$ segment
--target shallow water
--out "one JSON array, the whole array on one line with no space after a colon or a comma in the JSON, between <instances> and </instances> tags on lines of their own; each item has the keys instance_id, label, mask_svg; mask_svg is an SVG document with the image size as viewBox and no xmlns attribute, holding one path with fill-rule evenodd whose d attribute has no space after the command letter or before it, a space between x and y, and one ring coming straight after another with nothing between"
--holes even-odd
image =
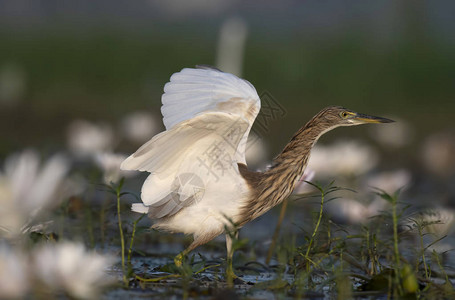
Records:
<instances>
[{"instance_id":1,"label":"shallow water","mask_svg":"<svg viewBox=\"0 0 455 300\"><path fill-rule=\"evenodd\" d=\"M191 299L200 299L219 298L224 295L228 295L232 298L274 299L278 297L285 299L291 299L305 295L309 299L332 299L336 297L333 283L327 282L328 278L325 274L314 279L314 288L297 290L294 284L295 278L288 266L273 259L267 267L264 263L266 255L277 219L277 209L271 213L248 224L240 231L240 238L248 238L247 245L237 252L234 261L235 272L243 281L235 282L234 290L228 292L224 276L225 245L223 235L213 241L196 249L190 254L188 259L194 259L193 267L193 275L187 278L169 278L156 282L143 283L134 279L130 279L128 290L120 286L104 293L105 297L111 299L140 299L144 298L159 299L179 299L187 296ZM173 235L152 231L147 231L137 235L134 247L135 251L131 261L133 272L144 278L155 278L179 273L174 267L173 257L188 245L189 240L180 235ZM306 244L304 229L310 232L312 224L308 206L297 204L288 211L288 215L283 224L278 247L282 247L291 240L296 245ZM434 245L445 249L443 265L452 283L455 284L455 251L449 251L455 244L455 237L450 235ZM418 245L416 237L403 235L400 245L400 254L414 266ZM351 283L354 289L353 296L357 299L387 299L387 293L373 290L360 291L361 282L351 278ZM121 283L122 275L120 262L109 272ZM346 240L347 248L363 247L361 242L354 240ZM359 225L344 224L344 229L355 233ZM431 260L431 254L427 252L426 256L428 261L436 271L438 267ZM119 246L110 246L108 252L120 253ZM216 265L221 265L194 274L205 266ZM151 221L144 220L141 225L148 227ZM383 258L380 261L386 266L391 263ZM434 278L433 282L444 283L443 279ZM113 228L110 234L114 239L117 233ZM386 234L383 238L392 239L392 233ZM337 234L343 238L343 234L334 232L333 239ZM386 232L389 224L382 224ZM319 234L325 234L322 227ZM349 266L355 271L355 266ZM362 271L356 270L360 275ZM339 267L339 262L335 261Z\"/></svg>"}]
</instances>

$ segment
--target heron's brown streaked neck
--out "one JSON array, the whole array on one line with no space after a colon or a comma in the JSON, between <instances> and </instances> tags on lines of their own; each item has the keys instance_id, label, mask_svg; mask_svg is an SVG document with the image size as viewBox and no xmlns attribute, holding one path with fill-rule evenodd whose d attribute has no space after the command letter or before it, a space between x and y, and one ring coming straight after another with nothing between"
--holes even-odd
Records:
<instances>
[{"instance_id":1,"label":"heron's brown streaked neck","mask_svg":"<svg viewBox=\"0 0 455 300\"><path fill-rule=\"evenodd\" d=\"M290 141L283 150L273 161L272 167L264 172L255 172L249 171L245 165L239 163L239 169L241 174L247 181L252 191L252 195L248 202L243 208L241 212L240 223L242 225L251 220L261 215L276 205L280 203L291 194L297 182L303 174L309 158L311 149L321 135L334 127L333 125L316 120L319 116L319 114L314 117L294 135Z\"/></svg>"}]
</instances>

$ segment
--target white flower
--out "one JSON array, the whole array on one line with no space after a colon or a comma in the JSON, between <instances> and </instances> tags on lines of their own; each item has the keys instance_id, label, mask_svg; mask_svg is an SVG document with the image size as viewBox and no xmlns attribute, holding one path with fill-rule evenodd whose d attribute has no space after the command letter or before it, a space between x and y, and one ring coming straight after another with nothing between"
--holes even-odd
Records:
<instances>
[{"instance_id":1,"label":"white flower","mask_svg":"<svg viewBox=\"0 0 455 300\"><path fill-rule=\"evenodd\" d=\"M353 199L344 198L340 198L332 201L326 204L325 208L328 214L330 214L335 221L341 223L355 224L367 222L369 218L380 214L381 211L385 210L388 204L386 201L380 198L377 198L369 204L362 203L358 201Z\"/></svg>"},{"instance_id":2,"label":"white flower","mask_svg":"<svg viewBox=\"0 0 455 300\"><path fill-rule=\"evenodd\" d=\"M29 282L27 266L28 266L26 257L22 253L12 249L4 244L0 244L0 299L17 299L24 298L29 289Z\"/></svg>"},{"instance_id":3,"label":"white flower","mask_svg":"<svg viewBox=\"0 0 455 300\"><path fill-rule=\"evenodd\" d=\"M376 166L378 159L376 151L372 148L354 141L345 141L341 142L337 142L331 146L324 146L316 145L311 152L311 154L308 165L308 168L314 170L317 176L324 177L331 177L343 175L355 175L357 176L366 173Z\"/></svg>"},{"instance_id":4,"label":"white flower","mask_svg":"<svg viewBox=\"0 0 455 300\"><path fill-rule=\"evenodd\" d=\"M83 120L78 120L71 123L68 129L68 145L70 149L76 156L83 157L89 157L99 152L107 151L113 147L114 141L114 133L111 127L106 124L96 124Z\"/></svg>"},{"instance_id":5,"label":"white flower","mask_svg":"<svg viewBox=\"0 0 455 300\"><path fill-rule=\"evenodd\" d=\"M109 153L99 153L95 155L94 160L96 164L103 172L103 179L106 184L116 183L123 177L127 177L132 176L137 173L133 171L125 171L120 169L121 164L127 157L126 155L113 153Z\"/></svg>"},{"instance_id":6,"label":"white flower","mask_svg":"<svg viewBox=\"0 0 455 300\"><path fill-rule=\"evenodd\" d=\"M421 227L422 231L422 236L425 245L428 245L427 251L431 252L435 251L438 253L442 253L454 249L454 245L449 243L451 242L441 238L447 235L451 235L454 231L455 217L455 212L453 209L442 207L435 207L418 212L414 215L406 219L400 224L402 229L416 235L418 234L417 226Z\"/></svg>"},{"instance_id":7,"label":"white flower","mask_svg":"<svg viewBox=\"0 0 455 300\"><path fill-rule=\"evenodd\" d=\"M381 189L389 194L393 194L398 190L402 188L407 188L411 180L411 175L409 171L403 169L395 171L385 172L373 175L367 179L366 185L370 187Z\"/></svg>"},{"instance_id":8,"label":"white flower","mask_svg":"<svg viewBox=\"0 0 455 300\"><path fill-rule=\"evenodd\" d=\"M151 114L144 112L134 112L129 114L122 120L121 125L121 130L123 135L129 140L135 143L141 144L147 141L153 137L157 133L159 129L159 125L155 119Z\"/></svg>"},{"instance_id":9,"label":"white flower","mask_svg":"<svg viewBox=\"0 0 455 300\"><path fill-rule=\"evenodd\" d=\"M51 158L44 164L40 167L40 160L37 153L31 150L27 150L19 154L14 155L6 159L4 167L4 171L0 173L0 234L15 236L30 229L31 224L42 209L49 208L57 203L61 198L59 195L59 189L69 168L68 163L62 156L56 155Z\"/></svg>"},{"instance_id":10,"label":"white flower","mask_svg":"<svg viewBox=\"0 0 455 300\"><path fill-rule=\"evenodd\" d=\"M447 208L431 208L421 212L415 217L410 217L407 223L411 228L415 227L415 222L420 223L423 227L424 233L429 233L433 235L437 238L440 238L452 232L453 232L455 219L455 211L451 209Z\"/></svg>"},{"instance_id":11,"label":"white flower","mask_svg":"<svg viewBox=\"0 0 455 300\"><path fill-rule=\"evenodd\" d=\"M48 244L34 251L32 260L33 262L34 273L40 283L45 284L50 291L55 292L59 292L64 291L73 297L84 299L88 298L93 299L97 297L101 289L112 283L112 278L106 274L106 270L113 264L113 257L98 254L94 252L88 252L82 244L66 242L55 244Z\"/></svg>"}]
</instances>

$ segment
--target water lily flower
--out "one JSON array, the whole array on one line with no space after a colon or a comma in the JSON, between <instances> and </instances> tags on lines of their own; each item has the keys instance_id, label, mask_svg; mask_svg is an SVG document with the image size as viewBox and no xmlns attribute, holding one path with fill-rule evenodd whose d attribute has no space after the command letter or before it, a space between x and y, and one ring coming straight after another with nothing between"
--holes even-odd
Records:
<instances>
[{"instance_id":1,"label":"water lily flower","mask_svg":"<svg viewBox=\"0 0 455 300\"><path fill-rule=\"evenodd\" d=\"M403 221L401 225L402 229L416 235L418 234L418 227L420 227L422 235L423 235L424 243L428 245L427 251L431 252L436 251L436 253L444 253L455 248L452 243L443 238L447 235L453 234L455 227L454 228L455 220L455 212L453 209L445 207L435 207L420 211Z\"/></svg>"},{"instance_id":2,"label":"water lily flower","mask_svg":"<svg viewBox=\"0 0 455 300\"><path fill-rule=\"evenodd\" d=\"M145 112L134 112L129 114L122 120L121 125L121 131L124 137L133 142L139 144L141 144L152 138L159 130L159 123L155 119L152 114Z\"/></svg>"},{"instance_id":3,"label":"water lily flower","mask_svg":"<svg viewBox=\"0 0 455 300\"><path fill-rule=\"evenodd\" d=\"M322 146L316 145L312 150L308 165L309 168L315 171L317 177L327 178L328 177L334 177L342 175L347 176L358 176L364 174L372 169L377 165L378 159L378 154L372 147L355 141L344 141L342 142L338 142L330 146Z\"/></svg>"},{"instance_id":4,"label":"water lily flower","mask_svg":"<svg viewBox=\"0 0 455 300\"><path fill-rule=\"evenodd\" d=\"M8 246L4 244L0 244L0 299L19 299L24 298L29 289L29 276L27 270L27 260L25 255L15 249L12 249Z\"/></svg>"},{"instance_id":5,"label":"water lily flower","mask_svg":"<svg viewBox=\"0 0 455 300\"><path fill-rule=\"evenodd\" d=\"M112 278L106 272L109 267L114 263L113 258L109 256L87 251L82 244L67 242L63 242L56 244L49 244L35 250L32 259L33 270L38 282L45 285L49 291L55 293L64 292L75 298L84 299L96 299L102 289L112 283Z\"/></svg>"},{"instance_id":6,"label":"water lily flower","mask_svg":"<svg viewBox=\"0 0 455 300\"><path fill-rule=\"evenodd\" d=\"M348 224L359 224L366 223L368 219L374 216L379 215L381 211L385 210L388 204L386 201L378 197L370 203L368 204L352 199L346 198L340 198L330 202L326 204L325 208L327 213L332 216L332 219L339 223Z\"/></svg>"},{"instance_id":7,"label":"water lily flower","mask_svg":"<svg viewBox=\"0 0 455 300\"><path fill-rule=\"evenodd\" d=\"M13 155L7 158L4 164L4 170L0 172L0 234L8 237L17 236L22 233L30 231L37 216L40 212L57 204L62 198L59 192L69 168L67 160L62 155L56 155L52 157L46 162L40 165L40 160L37 153L31 150L26 150L19 154Z\"/></svg>"},{"instance_id":8,"label":"water lily flower","mask_svg":"<svg viewBox=\"0 0 455 300\"><path fill-rule=\"evenodd\" d=\"M421 211L415 216L409 218L406 223L409 228L415 228L416 222L422 226L424 233L428 233L436 237L436 238L440 238L454 231L455 217L455 211L448 208L436 207L434 208L428 209Z\"/></svg>"},{"instance_id":9,"label":"water lily flower","mask_svg":"<svg viewBox=\"0 0 455 300\"><path fill-rule=\"evenodd\" d=\"M366 186L377 188L384 191L389 194L394 194L397 190L408 187L411 181L411 175L409 171L402 169L393 171L386 172L382 172L378 174L373 175L366 179Z\"/></svg>"},{"instance_id":10,"label":"water lily flower","mask_svg":"<svg viewBox=\"0 0 455 300\"><path fill-rule=\"evenodd\" d=\"M83 120L76 120L71 123L68 129L68 146L75 156L83 158L91 157L93 155L97 153L107 151L113 148L114 142L114 133L112 128L106 124L96 124Z\"/></svg>"},{"instance_id":11,"label":"water lily flower","mask_svg":"<svg viewBox=\"0 0 455 300\"><path fill-rule=\"evenodd\" d=\"M127 157L126 155L106 152L104 153L99 153L94 156L94 160L96 165L103 171L103 180L105 184L117 183L123 177L129 177L137 174L137 172L131 171L125 171L120 169L120 165Z\"/></svg>"}]
</instances>

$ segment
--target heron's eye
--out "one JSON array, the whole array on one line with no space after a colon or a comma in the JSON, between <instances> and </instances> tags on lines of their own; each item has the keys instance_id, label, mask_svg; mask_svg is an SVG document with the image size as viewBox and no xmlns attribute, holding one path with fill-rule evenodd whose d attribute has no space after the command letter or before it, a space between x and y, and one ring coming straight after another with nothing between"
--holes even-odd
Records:
<instances>
[{"instance_id":1,"label":"heron's eye","mask_svg":"<svg viewBox=\"0 0 455 300\"><path fill-rule=\"evenodd\" d=\"M344 111L345 112L341 112L340 114L341 118L345 119L350 115L348 113Z\"/></svg>"}]
</instances>

